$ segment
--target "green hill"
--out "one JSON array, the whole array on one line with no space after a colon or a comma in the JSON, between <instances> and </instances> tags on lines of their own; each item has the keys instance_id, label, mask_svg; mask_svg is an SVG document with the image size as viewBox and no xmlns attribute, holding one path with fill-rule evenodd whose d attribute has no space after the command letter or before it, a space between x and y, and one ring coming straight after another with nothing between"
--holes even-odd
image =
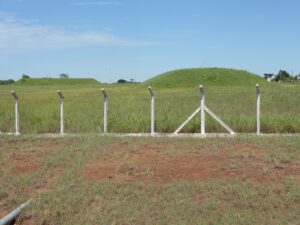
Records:
<instances>
[{"instance_id":1,"label":"green hill","mask_svg":"<svg viewBox=\"0 0 300 225\"><path fill-rule=\"evenodd\" d=\"M250 73L246 71L230 69L218 68L196 68L194 69L183 69L171 71L157 76L148 80L143 83L146 85L150 85L154 87L195 87L201 84L208 86L245 86L254 85L258 83L263 84L269 83L257 75Z\"/></svg>"},{"instance_id":2,"label":"green hill","mask_svg":"<svg viewBox=\"0 0 300 225\"><path fill-rule=\"evenodd\" d=\"M72 85L70 86L77 85L95 85L100 84L97 80L89 78L70 78L66 79L56 78L24 78L19 80L13 85L24 85L33 86L46 85L59 86Z\"/></svg>"}]
</instances>

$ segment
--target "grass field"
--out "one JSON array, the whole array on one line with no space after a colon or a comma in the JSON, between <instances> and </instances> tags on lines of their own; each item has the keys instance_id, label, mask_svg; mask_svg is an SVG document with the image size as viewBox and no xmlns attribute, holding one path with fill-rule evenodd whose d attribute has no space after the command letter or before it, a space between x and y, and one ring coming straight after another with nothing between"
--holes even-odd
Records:
<instances>
[{"instance_id":1,"label":"grass field","mask_svg":"<svg viewBox=\"0 0 300 225\"><path fill-rule=\"evenodd\" d=\"M80 224L84 225L93 224L245 224L300 224L300 137L279 137L261 138L255 137L191 139L191 138L170 139L154 138L112 138L88 135L79 138L42 138L1 136L0 149L0 216L32 197L32 202L17 220L16 225L33 224L53 225L60 224Z\"/></svg>"},{"instance_id":2,"label":"grass field","mask_svg":"<svg viewBox=\"0 0 300 225\"><path fill-rule=\"evenodd\" d=\"M43 86L45 89L45 86L78 86L76 85L83 86L88 86L100 84L99 83L98 81L94 79L84 78L70 78L66 79L54 78L31 78L29 79L23 78L19 80L13 85L18 86Z\"/></svg>"},{"instance_id":3,"label":"grass field","mask_svg":"<svg viewBox=\"0 0 300 225\"><path fill-rule=\"evenodd\" d=\"M101 93L101 88L106 88L109 98L108 128L109 132L150 132L150 98L147 85L151 84L156 95L156 131L171 133L193 112L199 107L200 101L198 85L201 83L205 85L207 105L235 131L246 133L256 131L256 99L255 84L260 82L262 89L262 132L269 133L293 133L300 132L300 109L299 105L300 97L300 86L296 84L287 84L267 83L261 78L243 71L238 71L212 68L214 69L201 69L183 70L182 75L186 80L178 79L178 71L156 77L141 84L125 84L121 85L111 84L99 84L94 82L73 85L60 83L53 83L49 85L42 85L33 80L31 85L23 85L19 83L14 85L2 86L0 92L0 132L14 132L14 102L10 94L10 90L15 89L20 97L21 125L21 132L25 134L59 132L59 99L56 93L56 89L61 89L65 96L65 124L67 133L101 133L103 129L103 97ZM183 132L193 133L200 131L200 115L185 127ZM226 132L218 124L207 116L207 132ZM174 83L174 87L168 87L168 79ZM195 85L191 86L191 80Z\"/></svg>"},{"instance_id":4,"label":"grass field","mask_svg":"<svg viewBox=\"0 0 300 225\"><path fill-rule=\"evenodd\" d=\"M192 69L183 69L171 71L165 73L152 78L144 82L147 85L151 85L156 87L169 88L189 87L192 88L200 84L207 86L252 86L258 83L262 85L269 85L269 83L263 78L249 72L241 70L228 69L222 68L194 68Z\"/></svg>"},{"instance_id":5,"label":"grass field","mask_svg":"<svg viewBox=\"0 0 300 225\"><path fill-rule=\"evenodd\" d=\"M9 90L16 90L20 99L21 123L21 132L32 136L15 136L0 135L0 217L32 197L33 201L17 220L15 224L24 225L34 224L49 225L64 224L68 225L109 224L242 224L300 224L300 136L278 136L268 137L240 136L232 138L124 138L96 135L102 132L103 122L103 98L100 88L105 88L109 96L108 132L150 132L150 98L147 85L152 85L156 98L156 131L172 133L200 104L198 84L205 85L207 106L211 109L237 132L256 132L256 97L255 84L260 82L262 89L262 131L266 133L295 133L300 131L299 85L267 83L262 79L245 71L241 71L211 68L174 71L157 77L140 84L100 84L93 80L83 82L72 80L33 80L0 87L0 132L13 132L14 124L14 103ZM67 136L63 138L44 138L33 135L39 133L59 133L59 99L56 92L59 88L65 94L65 124L67 133L88 133L77 136ZM200 132L200 115L184 128L183 132ZM207 132L225 132L217 123L208 117L207 124Z\"/></svg>"}]
</instances>

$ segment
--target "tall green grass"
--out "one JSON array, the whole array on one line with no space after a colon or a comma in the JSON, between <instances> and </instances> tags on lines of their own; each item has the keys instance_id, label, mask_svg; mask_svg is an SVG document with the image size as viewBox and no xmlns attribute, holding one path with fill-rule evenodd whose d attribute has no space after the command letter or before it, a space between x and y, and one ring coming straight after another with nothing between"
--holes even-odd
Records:
<instances>
[{"instance_id":1,"label":"tall green grass","mask_svg":"<svg viewBox=\"0 0 300 225\"><path fill-rule=\"evenodd\" d=\"M14 101L9 93L10 89L16 89L20 99L20 109L21 129L22 133L38 133L59 132L59 99L56 93L57 86L44 88L43 86L4 86L0 92L0 132L14 132ZM103 85L107 90L109 97L108 128L109 132L150 132L150 98L147 88L143 85L130 85ZM206 105L237 132L254 132L256 128L256 99L255 86L206 86ZM300 94L299 85L262 85L262 132L300 132ZM103 97L99 86L78 86L74 87L66 85L59 87L65 95L65 124L67 133L102 132L103 124ZM155 123L157 132L174 132L179 125L199 106L199 91L198 87L186 88L157 88L153 86L156 97L156 119ZM194 118L183 130L183 132L200 132L200 115ZM224 129L207 115L207 132L224 132Z\"/></svg>"}]
</instances>

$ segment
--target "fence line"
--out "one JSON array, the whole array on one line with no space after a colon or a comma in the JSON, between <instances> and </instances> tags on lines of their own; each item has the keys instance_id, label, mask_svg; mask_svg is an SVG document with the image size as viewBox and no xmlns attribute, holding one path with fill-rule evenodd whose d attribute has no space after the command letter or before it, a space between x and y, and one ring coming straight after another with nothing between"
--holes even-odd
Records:
<instances>
[{"instance_id":1,"label":"fence line","mask_svg":"<svg viewBox=\"0 0 300 225\"><path fill-rule=\"evenodd\" d=\"M187 119L174 133L169 135L178 135L185 125L195 116L199 113L201 118L200 131L200 135L206 135L206 112L211 116L223 126L232 136L235 132L226 124L214 113L206 106L205 97L205 93L204 88L201 84L199 87L200 95L200 105L194 113L189 117ZM259 135L261 134L261 126L260 122L261 112L261 92L260 85L256 83L256 134ZM155 95L151 87L149 85L148 90L150 94L150 134L154 136L156 135L155 128ZM15 91L11 91L11 95L14 97L15 103L15 133L16 135L20 134L20 117L19 102L19 98ZM101 89L104 99L104 104L103 108L104 112L103 121L103 133L108 133L108 95L105 89ZM64 119L64 102L65 98L61 90L57 90L57 94L60 99L60 134L65 134Z\"/></svg>"}]
</instances>

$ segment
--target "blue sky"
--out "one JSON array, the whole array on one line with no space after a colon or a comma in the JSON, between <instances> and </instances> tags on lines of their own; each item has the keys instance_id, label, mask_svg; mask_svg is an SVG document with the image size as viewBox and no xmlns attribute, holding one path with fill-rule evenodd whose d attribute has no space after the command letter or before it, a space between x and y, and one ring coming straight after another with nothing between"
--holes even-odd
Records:
<instances>
[{"instance_id":1,"label":"blue sky","mask_svg":"<svg viewBox=\"0 0 300 225\"><path fill-rule=\"evenodd\" d=\"M284 69L291 73L300 74L300 63L299 59L300 47L299 34L300 16L299 18L300 1L295 0L164 0L15 0L0 0L0 79L18 79L23 74L28 74L33 77L57 77L61 73L67 73L72 77L92 77L104 82L114 82L121 78L141 81L163 72L173 69L195 67L220 67L244 69L261 75L266 72L277 73L279 69Z\"/></svg>"}]
</instances>

